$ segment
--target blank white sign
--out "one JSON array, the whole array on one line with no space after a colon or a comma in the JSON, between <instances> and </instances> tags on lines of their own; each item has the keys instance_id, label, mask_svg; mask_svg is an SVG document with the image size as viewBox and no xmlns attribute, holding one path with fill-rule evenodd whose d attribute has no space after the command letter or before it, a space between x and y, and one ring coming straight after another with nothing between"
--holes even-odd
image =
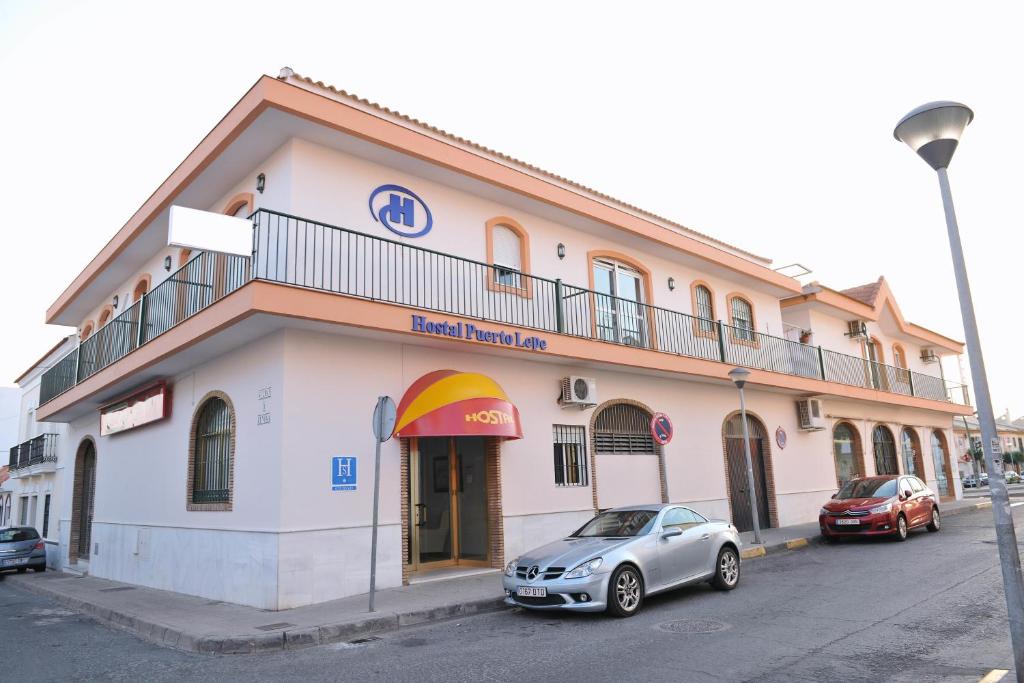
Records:
<instances>
[{"instance_id":1,"label":"blank white sign","mask_svg":"<svg viewBox=\"0 0 1024 683\"><path fill-rule=\"evenodd\" d=\"M170 208L168 246L188 248L193 250L251 257L253 241L251 221L245 218L238 218L222 214L174 205Z\"/></svg>"}]
</instances>

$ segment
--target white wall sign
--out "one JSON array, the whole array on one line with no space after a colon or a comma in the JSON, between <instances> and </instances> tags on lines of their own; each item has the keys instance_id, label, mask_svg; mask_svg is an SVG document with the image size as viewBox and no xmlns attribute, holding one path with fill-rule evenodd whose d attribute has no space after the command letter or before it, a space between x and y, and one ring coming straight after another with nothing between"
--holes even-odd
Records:
<instances>
[{"instance_id":1,"label":"white wall sign","mask_svg":"<svg viewBox=\"0 0 1024 683\"><path fill-rule=\"evenodd\" d=\"M245 256L251 256L253 248L253 225L248 219L179 206L171 206L168 237L168 246L186 248L194 250Z\"/></svg>"}]
</instances>

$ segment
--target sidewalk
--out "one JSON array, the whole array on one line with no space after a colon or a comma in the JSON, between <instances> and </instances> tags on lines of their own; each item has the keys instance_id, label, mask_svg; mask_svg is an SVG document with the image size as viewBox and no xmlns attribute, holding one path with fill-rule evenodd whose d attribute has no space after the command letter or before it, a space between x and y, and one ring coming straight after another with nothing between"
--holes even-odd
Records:
<instances>
[{"instance_id":1,"label":"sidewalk","mask_svg":"<svg viewBox=\"0 0 1024 683\"><path fill-rule=\"evenodd\" d=\"M498 570L445 580L438 580L378 591L374 614L367 613L367 595L362 595L304 607L275 612L91 577L51 571L43 574L5 574L5 583L48 597L66 607L160 645L197 652L235 654L294 649L335 642L356 640L414 625L503 609L503 593ZM763 546L752 546L752 533L743 533L745 560L801 548L819 539L817 522L763 531ZM943 514L948 516L989 506L989 502L960 501L943 505Z\"/></svg>"}]
</instances>

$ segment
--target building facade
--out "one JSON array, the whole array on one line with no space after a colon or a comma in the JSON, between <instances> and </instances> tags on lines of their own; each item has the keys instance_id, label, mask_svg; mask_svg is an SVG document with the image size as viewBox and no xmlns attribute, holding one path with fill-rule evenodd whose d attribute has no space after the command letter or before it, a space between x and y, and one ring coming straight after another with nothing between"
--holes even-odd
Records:
<instances>
[{"instance_id":1,"label":"building facade","mask_svg":"<svg viewBox=\"0 0 1024 683\"><path fill-rule=\"evenodd\" d=\"M959 473L961 478L974 473L976 459L979 472L987 472L987 466L983 457L975 457L972 453L980 455L982 440L979 421L975 415L954 417L953 426ZM1005 469L1020 473L1024 464L1024 428L1005 416L996 419L995 423L1000 455Z\"/></svg>"},{"instance_id":2,"label":"building facade","mask_svg":"<svg viewBox=\"0 0 1024 683\"><path fill-rule=\"evenodd\" d=\"M277 610L368 591L374 441L369 418L379 395L397 402L396 433L382 447L378 587L389 587L448 571L495 568L533 546L563 536L603 508L642 502L685 502L704 514L750 527L737 392L726 373L737 364L753 370L746 390L755 467L755 503L771 527L811 521L837 486L856 475L913 471L948 500L961 495L951 443L951 419L971 412L963 387L943 377L941 359L962 353L961 343L906 321L884 279L844 292L798 282L771 269L770 261L285 70L278 78L262 77L47 311L48 322L78 326L79 344L42 373L38 419L67 424L59 445L69 469L59 507L63 564L96 576ZM166 247L171 204L249 219L254 249L248 257Z\"/></svg>"}]
</instances>

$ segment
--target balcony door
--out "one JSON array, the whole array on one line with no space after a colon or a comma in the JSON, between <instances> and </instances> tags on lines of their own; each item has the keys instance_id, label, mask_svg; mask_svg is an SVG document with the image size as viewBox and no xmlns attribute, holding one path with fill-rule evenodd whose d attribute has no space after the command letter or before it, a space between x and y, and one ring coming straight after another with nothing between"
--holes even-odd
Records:
<instances>
[{"instance_id":1,"label":"balcony door","mask_svg":"<svg viewBox=\"0 0 1024 683\"><path fill-rule=\"evenodd\" d=\"M596 329L598 338L632 346L647 347L646 321L643 297L644 284L642 274L633 268L615 261L604 259L595 259L593 265Z\"/></svg>"}]
</instances>

